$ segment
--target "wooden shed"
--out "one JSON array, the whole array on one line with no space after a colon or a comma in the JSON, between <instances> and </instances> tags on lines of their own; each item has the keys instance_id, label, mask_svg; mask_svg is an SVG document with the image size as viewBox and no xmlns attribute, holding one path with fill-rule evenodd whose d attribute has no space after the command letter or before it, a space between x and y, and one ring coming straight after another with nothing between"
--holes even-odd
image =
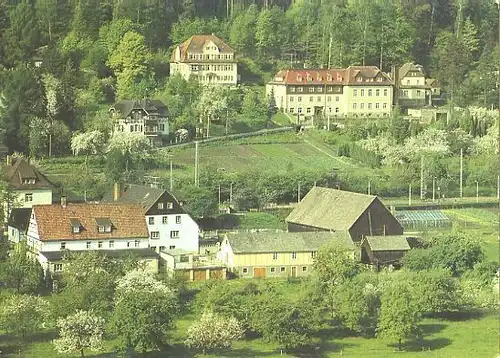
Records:
<instances>
[{"instance_id":1,"label":"wooden shed","mask_svg":"<svg viewBox=\"0 0 500 358\"><path fill-rule=\"evenodd\" d=\"M390 236L368 236L364 238L361 244L361 261L368 264L378 264L382 265L397 264L401 260L405 253L411 249L406 236L396 235Z\"/></svg>"}]
</instances>

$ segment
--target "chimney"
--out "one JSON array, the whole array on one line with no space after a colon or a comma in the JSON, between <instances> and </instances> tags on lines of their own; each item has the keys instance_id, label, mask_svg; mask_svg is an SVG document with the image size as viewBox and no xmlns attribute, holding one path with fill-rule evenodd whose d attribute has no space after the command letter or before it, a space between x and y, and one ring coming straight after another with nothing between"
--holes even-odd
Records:
<instances>
[{"instance_id":1,"label":"chimney","mask_svg":"<svg viewBox=\"0 0 500 358\"><path fill-rule=\"evenodd\" d=\"M11 166L12 164L12 157L11 155L7 155L6 158L6 164L7 166Z\"/></svg>"},{"instance_id":2,"label":"chimney","mask_svg":"<svg viewBox=\"0 0 500 358\"><path fill-rule=\"evenodd\" d=\"M61 205L64 209L67 205L67 197L63 195L62 197L61 195Z\"/></svg>"},{"instance_id":3,"label":"chimney","mask_svg":"<svg viewBox=\"0 0 500 358\"><path fill-rule=\"evenodd\" d=\"M122 192L121 188L121 184L119 182L115 182L114 185L113 195L114 201L118 201L118 200L121 196Z\"/></svg>"}]
</instances>

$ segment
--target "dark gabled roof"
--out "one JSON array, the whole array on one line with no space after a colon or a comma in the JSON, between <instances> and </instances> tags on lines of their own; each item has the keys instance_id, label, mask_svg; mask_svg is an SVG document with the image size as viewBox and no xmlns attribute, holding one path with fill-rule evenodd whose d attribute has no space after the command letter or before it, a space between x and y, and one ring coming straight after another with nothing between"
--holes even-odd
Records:
<instances>
[{"instance_id":1,"label":"dark gabled roof","mask_svg":"<svg viewBox=\"0 0 500 358\"><path fill-rule=\"evenodd\" d=\"M391 235L389 236L368 236L363 239L365 240L370 247L371 251L375 252L378 251L406 251L411 249L406 236L398 235Z\"/></svg>"},{"instance_id":2,"label":"dark gabled roof","mask_svg":"<svg viewBox=\"0 0 500 358\"><path fill-rule=\"evenodd\" d=\"M329 232L282 232L266 231L262 232L228 234L227 239L232 249L233 253L258 253L281 252L301 252L316 251L325 244L332 242L337 242L348 247L354 247L351 239L346 232L335 233Z\"/></svg>"},{"instance_id":3,"label":"dark gabled roof","mask_svg":"<svg viewBox=\"0 0 500 358\"><path fill-rule=\"evenodd\" d=\"M128 203L139 204L143 207L144 211L148 211L159 199L166 191L163 189L132 184L126 184L120 196L116 202L121 203ZM102 202L114 202L114 194L112 191L103 196Z\"/></svg>"},{"instance_id":4,"label":"dark gabled roof","mask_svg":"<svg viewBox=\"0 0 500 358\"><path fill-rule=\"evenodd\" d=\"M8 222L8 226L10 226L19 230L19 231L26 232L29 225L29 222L31 217L31 213L32 209L30 208L13 208L11 211Z\"/></svg>"},{"instance_id":5,"label":"dark gabled roof","mask_svg":"<svg viewBox=\"0 0 500 358\"><path fill-rule=\"evenodd\" d=\"M125 117L129 116L132 110L143 110L150 114L156 114L164 117L168 115L168 110L166 105L162 101L158 100L142 99L144 100L121 100L116 103L111 109L119 111L121 116L125 118Z\"/></svg>"},{"instance_id":6,"label":"dark gabled roof","mask_svg":"<svg viewBox=\"0 0 500 358\"><path fill-rule=\"evenodd\" d=\"M319 187L313 187L309 192L287 217L286 221L291 223L335 231L349 230L351 227L376 198L376 196L362 194L334 189Z\"/></svg>"},{"instance_id":7,"label":"dark gabled roof","mask_svg":"<svg viewBox=\"0 0 500 358\"><path fill-rule=\"evenodd\" d=\"M120 258L127 257L130 255L136 256L138 258L158 258L159 255L153 250L149 248L131 248L127 249L105 250L91 250L109 258ZM90 250L83 251L83 250L65 250L61 251L39 252L49 261L59 261L68 255L79 254L89 252Z\"/></svg>"},{"instance_id":8,"label":"dark gabled roof","mask_svg":"<svg viewBox=\"0 0 500 358\"><path fill-rule=\"evenodd\" d=\"M403 65L398 71L398 77L401 81L404 77L406 77L409 72L417 72L421 73L422 76L426 76L425 75L422 65L415 64L412 62L408 62Z\"/></svg>"},{"instance_id":9,"label":"dark gabled roof","mask_svg":"<svg viewBox=\"0 0 500 358\"><path fill-rule=\"evenodd\" d=\"M12 158L12 164L10 165L5 164L3 168L5 180L15 189L24 189L28 190L33 189L53 189L54 185L33 165L23 158ZM29 180L30 178L35 180L34 184L24 183L24 180Z\"/></svg>"}]
</instances>

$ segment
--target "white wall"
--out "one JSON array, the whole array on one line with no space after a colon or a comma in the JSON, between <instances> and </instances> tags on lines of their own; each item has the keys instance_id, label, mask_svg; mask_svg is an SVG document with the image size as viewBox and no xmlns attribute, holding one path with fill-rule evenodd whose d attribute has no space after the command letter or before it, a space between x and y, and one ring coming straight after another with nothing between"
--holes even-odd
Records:
<instances>
[{"instance_id":1,"label":"white wall","mask_svg":"<svg viewBox=\"0 0 500 358\"><path fill-rule=\"evenodd\" d=\"M52 204L52 189L35 189L33 190L14 190L18 198L14 201L19 204L18 207L25 208L29 208L35 205L39 205ZM26 194L32 194L33 201L25 201Z\"/></svg>"},{"instance_id":2,"label":"white wall","mask_svg":"<svg viewBox=\"0 0 500 358\"><path fill-rule=\"evenodd\" d=\"M171 246L175 246L176 249L183 249L187 251L198 252L199 238L199 228L196 222L187 214L173 214L171 215L156 215L146 216L146 221L150 235L149 243L150 247L156 247L157 252L162 247L168 250ZM170 238L170 231L179 231L179 238ZM154 239L150 236L152 232L159 232L159 239ZM176 216L181 216L181 224L176 224ZM163 224L163 217L167 216L167 224ZM149 218L154 218L154 224L149 224Z\"/></svg>"},{"instance_id":3,"label":"white wall","mask_svg":"<svg viewBox=\"0 0 500 358\"><path fill-rule=\"evenodd\" d=\"M112 250L132 248L148 248L148 240L139 238L137 239L132 238L128 239L107 239L89 239L75 240L73 239L52 241L43 241L37 240L40 242L39 247L40 247L39 251L61 251L61 242L65 242L65 249L79 251L92 250L96 250L100 249L105 250ZM114 241L113 247L109 247L109 241ZM97 247L100 240L103 243L101 248ZM135 240L139 240L139 246L135 246ZM87 241L91 242L90 248L87 248Z\"/></svg>"},{"instance_id":4,"label":"white wall","mask_svg":"<svg viewBox=\"0 0 500 358\"><path fill-rule=\"evenodd\" d=\"M231 269L234 267L233 254L232 248L231 247L227 239L224 239L221 244L220 250L217 254L217 258L223 262Z\"/></svg>"}]
</instances>

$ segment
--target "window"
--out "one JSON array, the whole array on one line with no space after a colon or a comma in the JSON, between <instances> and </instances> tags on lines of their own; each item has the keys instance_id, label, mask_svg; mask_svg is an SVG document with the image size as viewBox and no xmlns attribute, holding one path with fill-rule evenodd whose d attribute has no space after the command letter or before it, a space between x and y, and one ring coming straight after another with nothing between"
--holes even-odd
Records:
<instances>
[{"instance_id":1,"label":"window","mask_svg":"<svg viewBox=\"0 0 500 358\"><path fill-rule=\"evenodd\" d=\"M277 260L278 258L278 254L279 253L275 252L273 254L273 260Z\"/></svg>"},{"instance_id":2,"label":"window","mask_svg":"<svg viewBox=\"0 0 500 358\"><path fill-rule=\"evenodd\" d=\"M289 111L290 113L294 113L294 108L292 107L293 108L289 108Z\"/></svg>"},{"instance_id":3,"label":"window","mask_svg":"<svg viewBox=\"0 0 500 358\"><path fill-rule=\"evenodd\" d=\"M172 209L173 207L173 203L171 202L167 202L167 209Z\"/></svg>"},{"instance_id":4,"label":"window","mask_svg":"<svg viewBox=\"0 0 500 358\"><path fill-rule=\"evenodd\" d=\"M31 193L26 193L25 196L25 202L32 202L33 200L33 194Z\"/></svg>"},{"instance_id":5,"label":"window","mask_svg":"<svg viewBox=\"0 0 500 358\"><path fill-rule=\"evenodd\" d=\"M178 214L175 218L176 225L177 224L181 224L181 216L179 215Z\"/></svg>"},{"instance_id":6,"label":"window","mask_svg":"<svg viewBox=\"0 0 500 358\"><path fill-rule=\"evenodd\" d=\"M336 102L339 102L340 99L339 96L336 96L335 98Z\"/></svg>"},{"instance_id":7,"label":"window","mask_svg":"<svg viewBox=\"0 0 500 358\"><path fill-rule=\"evenodd\" d=\"M335 109L335 113L339 113L340 110L339 107L336 107Z\"/></svg>"},{"instance_id":8,"label":"window","mask_svg":"<svg viewBox=\"0 0 500 358\"><path fill-rule=\"evenodd\" d=\"M169 250L171 250L175 249L176 246L174 245L170 245L169 248Z\"/></svg>"},{"instance_id":9,"label":"window","mask_svg":"<svg viewBox=\"0 0 500 358\"><path fill-rule=\"evenodd\" d=\"M243 274L247 274L248 272L248 268L243 268L242 271Z\"/></svg>"},{"instance_id":10,"label":"window","mask_svg":"<svg viewBox=\"0 0 500 358\"><path fill-rule=\"evenodd\" d=\"M300 106L298 109L298 113L302 113L302 109Z\"/></svg>"},{"instance_id":11,"label":"window","mask_svg":"<svg viewBox=\"0 0 500 358\"><path fill-rule=\"evenodd\" d=\"M323 87L317 87L316 91L317 89L317 92L321 92L319 93L323 92Z\"/></svg>"},{"instance_id":12,"label":"window","mask_svg":"<svg viewBox=\"0 0 500 358\"><path fill-rule=\"evenodd\" d=\"M286 268L285 267L281 267L280 270L280 272L285 272L286 270Z\"/></svg>"},{"instance_id":13,"label":"window","mask_svg":"<svg viewBox=\"0 0 500 358\"><path fill-rule=\"evenodd\" d=\"M154 217L149 217L148 220L149 225L153 225L154 223Z\"/></svg>"},{"instance_id":14,"label":"window","mask_svg":"<svg viewBox=\"0 0 500 358\"><path fill-rule=\"evenodd\" d=\"M63 250L66 248L66 243L65 242L61 242L60 245L60 249Z\"/></svg>"},{"instance_id":15,"label":"window","mask_svg":"<svg viewBox=\"0 0 500 358\"><path fill-rule=\"evenodd\" d=\"M315 259L314 258L316 257L316 253L317 252L313 251L311 253L311 258Z\"/></svg>"},{"instance_id":16,"label":"window","mask_svg":"<svg viewBox=\"0 0 500 358\"><path fill-rule=\"evenodd\" d=\"M90 249L91 247L91 241L87 241L86 244L86 249Z\"/></svg>"},{"instance_id":17,"label":"window","mask_svg":"<svg viewBox=\"0 0 500 358\"><path fill-rule=\"evenodd\" d=\"M312 101L313 103L314 98L315 97L311 96L309 98L311 103Z\"/></svg>"},{"instance_id":18,"label":"window","mask_svg":"<svg viewBox=\"0 0 500 358\"><path fill-rule=\"evenodd\" d=\"M416 93L417 96L421 96L421 91L419 90L417 90Z\"/></svg>"},{"instance_id":19,"label":"window","mask_svg":"<svg viewBox=\"0 0 500 358\"><path fill-rule=\"evenodd\" d=\"M407 80L407 85L410 85L410 80Z\"/></svg>"},{"instance_id":20,"label":"window","mask_svg":"<svg viewBox=\"0 0 500 358\"><path fill-rule=\"evenodd\" d=\"M418 79L417 78L416 83L418 86L420 81Z\"/></svg>"},{"instance_id":21,"label":"window","mask_svg":"<svg viewBox=\"0 0 500 358\"><path fill-rule=\"evenodd\" d=\"M134 245L136 248L140 246L140 241L139 240L135 240L134 243Z\"/></svg>"},{"instance_id":22,"label":"window","mask_svg":"<svg viewBox=\"0 0 500 358\"><path fill-rule=\"evenodd\" d=\"M127 242L127 248L131 247L131 242Z\"/></svg>"},{"instance_id":23,"label":"window","mask_svg":"<svg viewBox=\"0 0 500 358\"><path fill-rule=\"evenodd\" d=\"M302 101L302 97L300 96L298 96L297 99L298 102L301 102Z\"/></svg>"},{"instance_id":24,"label":"window","mask_svg":"<svg viewBox=\"0 0 500 358\"><path fill-rule=\"evenodd\" d=\"M403 96L406 96L407 98L408 94L408 90L403 90Z\"/></svg>"},{"instance_id":25,"label":"window","mask_svg":"<svg viewBox=\"0 0 500 358\"><path fill-rule=\"evenodd\" d=\"M98 229L99 233L103 233L104 231L104 226L98 226Z\"/></svg>"},{"instance_id":26,"label":"window","mask_svg":"<svg viewBox=\"0 0 500 358\"><path fill-rule=\"evenodd\" d=\"M378 109L379 109L379 103L375 103L375 108Z\"/></svg>"},{"instance_id":27,"label":"window","mask_svg":"<svg viewBox=\"0 0 500 358\"><path fill-rule=\"evenodd\" d=\"M384 96L387 96L388 94L388 90L386 89L384 89Z\"/></svg>"},{"instance_id":28,"label":"window","mask_svg":"<svg viewBox=\"0 0 500 358\"><path fill-rule=\"evenodd\" d=\"M292 96L291 95L289 99L291 103L292 102L294 101L294 97Z\"/></svg>"},{"instance_id":29,"label":"window","mask_svg":"<svg viewBox=\"0 0 500 358\"><path fill-rule=\"evenodd\" d=\"M360 105L360 109L364 109L364 103L361 103Z\"/></svg>"},{"instance_id":30,"label":"window","mask_svg":"<svg viewBox=\"0 0 500 358\"><path fill-rule=\"evenodd\" d=\"M383 109L386 109L387 107L387 103L383 103Z\"/></svg>"},{"instance_id":31,"label":"window","mask_svg":"<svg viewBox=\"0 0 500 358\"><path fill-rule=\"evenodd\" d=\"M314 92L314 87L309 87L309 92L312 92L310 93Z\"/></svg>"},{"instance_id":32,"label":"window","mask_svg":"<svg viewBox=\"0 0 500 358\"><path fill-rule=\"evenodd\" d=\"M298 92L303 92L303 87L298 87Z\"/></svg>"},{"instance_id":33,"label":"window","mask_svg":"<svg viewBox=\"0 0 500 358\"><path fill-rule=\"evenodd\" d=\"M357 89L354 89L353 92L353 96L357 96Z\"/></svg>"},{"instance_id":34,"label":"window","mask_svg":"<svg viewBox=\"0 0 500 358\"><path fill-rule=\"evenodd\" d=\"M110 240L108 245L110 249L111 248L114 248L114 240Z\"/></svg>"},{"instance_id":35,"label":"window","mask_svg":"<svg viewBox=\"0 0 500 358\"><path fill-rule=\"evenodd\" d=\"M53 270L54 272L58 272L62 271L62 264L58 263L60 264L54 264L53 266Z\"/></svg>"},{"instance_id":36,"label":"window","mask_svg":"<svg viewBox=\"0 0 500 358\"><path fill-rule=\"evenodd\" d=\"M72 228L72 232L75 233L80 233L80 227L78 226L73 226Z\"/></svg>"},{"instance_id":37,"label":"window","mask_svg":"<svg viewBox=\"0 0 500 358\"><path fill-rule=\"evenodd\" d=\"M372 109L372 103L368 103L368 109Z\"/></svg>"},{"instance_id":38,"label":"window","mask_svg":"<svg viewBox=\"0 0 500 358\"><path fill-rule=\"evenodd\" d=\"M306 272L307 271L307 267L305 266L303 266L302 269L303 272Z\"/></svg>"},{"instance_id":39,"label":"window","mask_svg":"<svg viewBox=\"0 0 500 358\"><path fill-rule=\"evenodd\" d=\"M271 273L275 273L275 267L271 267L270 270Z\"/></svg>"},{"instance_id":40,"label":"window","mask_svg":"<svg viewBox=\"0 0 500 358\"><path fill-rule=\"evenodd\" d=\"M321 102L321 96L318 96L317 99L318 102Z\"/></svg>"},{"instance_id":41,"label":"window","mask_svg":"<svg viewBox=\"0 0 500 358\"><path fill-rule=\"evenodd\" d=\"M327 102L331 102L331 96L327 96Z\"/></svg>"},{"instance_id":42,"label":"window","mask_svg":"<svg viewBox=\"0 0 500 358\"><path fill-rule=\"evenodd\" d=\"M368 89L368 96L372 96L372 89Z\"/></svg>"},{"instance_id":43,"label":"window","mask_svg":"<svg viewBox=\"0 0 500 358\"><path fill-rule=\"evenodd\" d=\"M166 225L167 223L168 225L168 218L167 216L163 216L162 219L162 224Z\"/></svg>"},{"instance_id":44,"label":"window","mask_svg":"<svg viewBox=\"0 0 500 358\"><path fill-rule=\"evenodd\" d=\"M98 248L102 248L103 246L103 241L98 241Z\"/></svg>"},{"instance_id":45,"label":"window","mask_svg":"<svg viewBox=\"0 0 500 358\"><path fill-rule=\"evenodd\" d=\"M361 96L364 96L365 90L363 89L361 89Z\"/></svg>"},{"instance_id":46,"label":"window","mask_svg":"<svg viewBox=\"0 0 500 358\"><path fill-rule=\"evenodd\" d=\"M170 238L179 238L179 231L175 230L176 231L170 231Z\"/></svg>"},{"instance_id":47,"label":"window","mask_svg":"<svg viewBox=\"0 0 500 358\"><path fill-rule=\"evenodd\" d=\"M159 232L157 231L152 231L151 234L151 239L159 239Z\"/></svg>"},{"instance_id":48,"label":"window","mask_svg":"<svg viewBox=\"0 0 500 358\"><path fill-rule=\"evenodd\" d=\"M164 208L164 203L160 202L162 203L158 203L158 209L161 210ZM162 129L161 129L162 131L164 130Z\"/></svg>"},{"instance_id":49,"label":"window","mask_svg":"<svg viewBox=\"0 0 500 358\"><path fill-rule=\"evenodd\" d=\"M356 110L357 108L357 103L353 103L353 109Z\"/></svg>"},{"instance_id":50,"label":"window","mask_svg":"<svg viewBox=\"0 0 500 358\"><path fill-rule=\"evenodd\" d=\"M297 253L296 252L292 252L292 259L296 259L297 257Z\"/></svg>"},{"instance_id":51,"label":"window","mask_svg":"<svg viewBox=\"0 0 500 358\"><path fill-rule=\"evenodd\" d=\"M161 251L165 250L165 246L160 246L159 251Z\"/></svg>"},{"instance_id":52,"label":"window","mask_svg":"<svg viewBox=\"0 0 500 358\"><path fill-rule=\"evenodd\" d=\"M295 92L295 87L291 86L290 88L290 92Z\"/></svg>"},{"instance_id":53,"label":"window","mask_svg":"<svg viewBox=\"0 0 500 358\"><path fill-rule=\"evenodd\" d=\"M376 93L375 91L376 95L376 96L380 96L380 89L376 89Z\"/></svg>"},{"instance_id":54,"label":"window","mask_svg":"<svg viewBox=\"0 0 500 358\"><path fill-rule=\"evenodd\" d=\"M311 109L309 106L306 110L306 113L311 113Z\"/></svg>"}]
</instances>

